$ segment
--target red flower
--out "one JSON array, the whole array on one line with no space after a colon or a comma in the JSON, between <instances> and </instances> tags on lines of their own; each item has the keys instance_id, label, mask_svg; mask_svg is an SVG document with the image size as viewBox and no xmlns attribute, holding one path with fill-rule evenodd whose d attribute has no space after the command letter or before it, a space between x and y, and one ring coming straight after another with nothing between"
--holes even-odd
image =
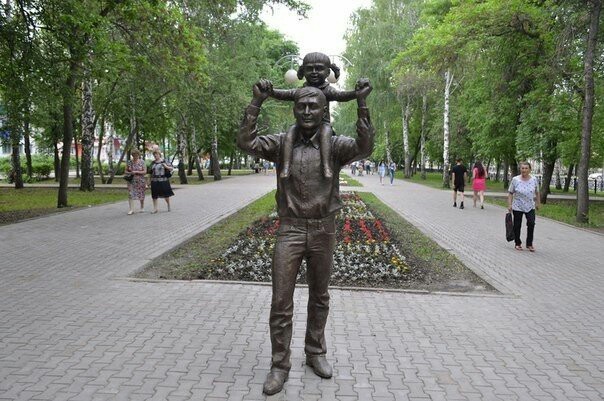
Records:
<instances>
[{"instance_id":1,"label":"red flower","mask_svg":"<svg viewBox=\"0 0 604 401\"><path fill-rule=\"evenodd\" d=\"M389 234L379 219L376 219L374 223L374 225L379 233L383 241L387 241L391 238L389 238Z\"/></svg>"},{"instance_id":2,"label":"red flower","mask_svg":"<svg viewBox=\"0 0 604 401\"><path fill-rule=\"evenodd\" d=\"M365 235L368 241L369 241L373 240L373 236L371 232L367 227L364 219L359 219L359 226Z\"/></svg>"}]
</instances>

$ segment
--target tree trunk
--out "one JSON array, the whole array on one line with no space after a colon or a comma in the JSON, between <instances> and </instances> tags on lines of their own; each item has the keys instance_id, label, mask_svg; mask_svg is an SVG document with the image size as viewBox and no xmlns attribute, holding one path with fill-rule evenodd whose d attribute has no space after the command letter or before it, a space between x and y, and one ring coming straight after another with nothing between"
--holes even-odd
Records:
<instances>
[{"instance_id":1,"label":"tree trunk","mask_svg":"<svg viewBox=\"0 0 604 401\"><path fill-rule=\"evenodd\" d=\"M55 182L59 182L60 178L61 164L61 162L59 154L58 144L56 140L55 141L53 145L54 155L54 164Z\"/></svg>"},{"instance_id":2,"label":"tree trunk","mask_svg":"<svg viewBox=\"0 0 604 401\"><path fill-rule=\"evenodd\" d=\"M67 192L68 186L70 154L73 137L73 97L76 87L76 75L80 64L73 59L70 63L70 68L69 75L66 82L63 95L63 144L60 174L60 178L58 195L57 208L68 207L68 199ZM76 148L76 158L77 156L77 146Z\"/></svg>"},{"instance_id":3,"label":"tree trunk","mask_svg":"<svg viewBox=\"0 0 604 401\"><path fill-rule=\"evenodd\" d=\"M80 178L81 176L80 171L80 161L78 153L78 138L77 133L74 129L74 134L73 138L75 154L76 170L76 178Z\"/></svg>"},{"instance_id":4,"label":"tree trunk","mask_svg":"<svg viewBox=\"0 0 604 401\"><path fill-rule=\"evenodd\" d=\"M589 197L588 176L589 162L591 154L591 144L594 104L594 78L593 76L595 52L597 44L600 14L602 6L601 0L591 0L590 19L590 23L586 49L584 57L584 78L585 84L583 110L581 141L581 151L580 158L577 170L578 183L577 192L577 210L576 221L582 223L587 223L589 218Z\"/></svg>"},{"instance_id":5,"label":"tree trunk","mask_svg":"<svg viewBox=\"0 0 604 401\"><path fill-rule=\"evenodd\" d=\"M571 180L572 180L572 175L574 166L575 165L571 163L569 166L567 175L565 181L563 189L563 192L569 192L569 188Z\"/></svg>"},{"instance_id":6,"label":"tree trunk","mask_svg":"<svg viewBox=\"0 0 604 401\"><path fill-rule=\"evenodd\" d=\"M560 173L560 168L561 168L560 164L560 160L557 160L555 166L555 187L557 190L561 190L562 188Z\"/></svg>"},{"instance_id":7,"label":"tree trunk","mask_svg":"<svg viewBox=\"0 0 604 401\"><path fill-rule=\"evenodd\" d=\"M509 180L508 173L509 167L509 163L506 159L503 164L503 169L502 173L503 177L503 186L504 190L507 190L509 186Z\"/></svg>"},{"instance_id":8,"label":"tree trunk","mask_svg":"<svg viewBox=\"0 0 604 401\"><path fill-rule=\"evenodd\" d=\"M100 128L100 132L98 142L97 158L97 162L101 183L105 184L105 181L101 159L101 152L102 150L105 131L105 121L103 116L101 119Z\"/></svg>"},{"instance_id":9,"label":"tree trunk","mask_svg":"<svg viewBox=\"0 0 604 401\"><path fill-rule=\"evenodd\" d=\"M500 177L501 162L499 159L496 164L496 170L495 181L499 181Z\"/></svg>"},{"instance_id":10,"label":"tree trunk","mask_svg":"<svg viewBox=\"0 0 604 401\"><path fill-rule=\"evenodd\" d=\"M543 169L541 186L540 193L540 200L542 204L546 204L548 195L550 191L550 185L552 177L554 172L555 164L555 160L551 160L545 159L543 162Z\"/></svg>"},{"instance_id":11,"label":"tree trunk","mask_svg":"<svg viewBox=\"0 0 604 401\"><path fill-rule=\"evenodd\" d=\"M184 161L186 157L186 147L185 138L186 122L181 117L181 122L178 128L178 151L179 157L178 170L179 182L184 185L188 184L187 174L186 174Z\"/></svg>"},{"instance_id":12,"label":"tree trunk","mask_svg":"<svg viewBox=\"0 0 604 401\"><path fill-rule=\"evenodd\" d=\"M227 176L231 176L232 174L232 170L234 158L234 152L232 151L229 158L229 165L228 169Z\"/></svg>"},{"instance_id":13,"label":"tree trunk","mask_svg":"<svg viewBox=\"0 0 604 401\"><path fill-rule=\"evenodd\" d=\"M80 186L80 191L94 191L93 155L93 150L95 135L93 100L92 83L91 78L87 76L82 83L82 155L81 166L82 172Z\"/></svg>"},{"instance_id":14,"label":"tree trunk","mask_svg":"<svg viewBox=\"0 0 604 401\"><path fill-rule=\"evenodd\" d=\"M420 174L421 179L426 180L425 161L426 163L425 156L425 145L426 123L428 107L427 95L423 93L422 100L422 112L421 121L420 144L420 166L421 176Z\"/></svg>"},{"instance_id":15,"label":"tree trunk","mask_svg":"<svg viewBox=\"0 0 604 401\"><path fill-rule=\"evenodd\" d=\"M404 178L411 178L411 158L409 144L409 130L410 106L410 97L406 96L405 103L402 110L403 122L403 136L404 158Z\"/></svg>"},{"instance_id":16,"label":"tree trunk","mask_svg":"<svg viewBox=\"0 0 604 401\"><path fill-rule=\"evenodd\" d=\"M107 153L108 171L108 175L113 178L114 173L115 173L113 161L114 151L114 130L112 125L111 124L108 128L108 132L109 132L107 140ZM108 179L106 183L110 183Z\"/></svg>"},{"instance_id":17,"label":"tree trunk","mask_svg":"<svg viewBox=\"0 0 604 401\"><path fill-rule=\"evenodd\" d=\"M518 163L516 159L512 159L510 164L508 164L509 169L511 173L511 178L520 174L518 167ZM508 170L506 168L506 174Z\"/></svg>"},{"instance_id":18,"label":"tree trunk","mask_svg":"<svg viewBox=\"0 0 604 401\"><path fill-rule=\"evenodd\" d=\"M204 177L202 168L200 155L200 151L199 149L196 153L195 161L196 165L197 172L199 181L205 180L205 177Z\"/></svg>"},{"instance_id":19,"label":"tree trunk","mask_svg":"<svg viewBox=\"0 0 604 401\"><path fill-rule=\"evenodd\" d=\"M187 162L187 176L188 176L192 175L195 161L195 155L191 152L189 152L189 154Z\"/></svg>"},{"instance_id":20,"label":"tree trunk","mask_svg":"<svg viewBox=\"0 0 604 401\"><path fill-rule=\"evenodd\" d=\"M203 180L205 179L203 174L201 162L200 155L202 149L197 149L194 153L194 155L192 151L192 156L194 156L194 159L199 181ZM191 136L192 134L191 140L191 144L193 150L193 146L197 146L197 139L196 130L195 126L193 126Z\"/></svg>"},{"instance_id":21,"label":"tree trunk","mask_svg":"<svg viewBox=\"0 0 604 401\"><path fill-rule=\"evenodd\" d=\"M387 131L387 127L385 119L384 121L384 129L386 136L386 155L388 164L390 164L392 161L391 155L390 140L390 134L388 129Z\"/></svg>"},{"instance_id":22,"label":"tree trunk","mask_svg":"<svg viewBox=\"0 0 604 401\"><path fill-rule=\"evenodd\" d=\"M448 69L445 73L444 109L443 142L443 188L450 188L449 154L450 132L449 114L450 96L450 88L453 81L453 75Z\"/></svg>"},{"instance_id":23,"label":"tree trunk","mask_svg":"<svg viewBox=\"0 0 604 401\"><path fill-rule=\"evenodd\" d=\"M214 133L211 145L212 172L215 181L221 180L220 162L218 156L218 146L217 127L217 123L218 122L214 121Z\"/></svg>"},{"instance_id":24,"label":"tree trunk","mask_svg":"<svg viewBox=\"0 0 604 401\"><path fill-rule=\"evenodd\" d=\"M111 184L115 174L115 170L117 170L123 161L127 153L130 149L133 141L138 130L138 122L135 113L134 107L132 107L130 121L130 131L123 149L124 149L116 165L114 170L110 172L110 175L107 183Z\"/></svg>"},{"instance_id":25,"label":"tree trunk","mask_svg":"<svg viewBox=\"0 0 604 401\"><path fill-rule=\"evenodd\" d=\"M20 189L24 188L21 165L20 156L20 131L13 128L11 131L12 153L11 152L12 172L12 177L15 189Z\"/></svg>"},{"instance_id":26,"label":"tree trunk","mask_svg":"<svg viewBox=\"0 0 604 401\"><path fill-rule=\"evenodd\" d=\"M27 116L24 122L24 130L23 134L24 138L24 148L26 159L26 172L27 176L31 179L33 174L32 159L31 154L30 133L29 110L28 111Z\"/></svg>"}]
</instances>

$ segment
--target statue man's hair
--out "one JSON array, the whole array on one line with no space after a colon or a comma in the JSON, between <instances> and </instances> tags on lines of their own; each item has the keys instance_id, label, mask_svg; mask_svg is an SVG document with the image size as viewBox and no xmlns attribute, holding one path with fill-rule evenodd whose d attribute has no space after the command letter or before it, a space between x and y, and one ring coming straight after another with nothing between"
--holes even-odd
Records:
<instances>
[{"instance_id":1,"label":"statue man's hair","mask_svg":"<svg viewBox=\"0 0 604 401\"><path fill-rule=\"evenodd\" d=\"M325 106L327 102L325 95L322 90L315 87L310 86L306 86L296 89L294 97L294 101L296 102L305 97L317 97L321 99Z\"/></svg>"}]
</instances>

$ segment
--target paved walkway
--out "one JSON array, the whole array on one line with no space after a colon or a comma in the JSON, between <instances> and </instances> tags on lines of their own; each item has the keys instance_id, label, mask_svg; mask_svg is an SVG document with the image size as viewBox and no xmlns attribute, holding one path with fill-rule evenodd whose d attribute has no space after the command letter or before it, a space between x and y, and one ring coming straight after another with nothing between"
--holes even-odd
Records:
<instances>
[{"instance_id":1,"label":"paved walkway","mask_svg":"<svg viewBox=\"0 0 604 401\"><path fill-rule=\"evenodd\" d=\"M265 400L260 388L271 363L267 324L271 286L183 282L134 282L120 279L141 268L144 264L275 187L275 176L253 175L177 190L172 213L125 215L125 202L50 216L0 228L0 400ZM486 209L452 209L449 193L398 181L392 186L379 186L377 176L359 178L372 191L508 296L500 297L456 296L333 290L327 340L335 375L331 380L319 379L303 363L306 289L297 289L293 349L293 367L284 391L268 400L599 400L604 398L604 236L538 218L535 253L517 252L503 238L503 209L489 205Z\"/></svg>"}]
</instances>

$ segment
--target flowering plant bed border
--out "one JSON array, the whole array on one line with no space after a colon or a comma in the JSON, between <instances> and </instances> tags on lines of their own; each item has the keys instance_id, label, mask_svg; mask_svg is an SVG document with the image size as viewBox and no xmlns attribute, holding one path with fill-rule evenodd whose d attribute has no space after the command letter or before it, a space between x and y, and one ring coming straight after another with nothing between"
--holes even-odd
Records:
<instances>
[{"instance_id":1,"label":"flowering plant bed border","mask_svg":"<svg viewBox=\"0 0 604 401\"><path fill-rule=\"evenodd\" d=\"M494 289L468 269L456 258L427 237L400 216L378 200L372 193L341 193L344 206L336 218L337 238L331 284L342 287L394 288L427 291L493 293ZM262 197L259 201L262 205L255 215L240 216L245 210L220 222L215 226L148 264L136 277L141 278L229 280L239 281L270 282L270 266L279 220L274 211L274 197ZM222 244L209 251L205 249L213 236L224 232L235 221L242 228L237 235L227 235L223 237ZM305 261L298 274L298 283L305 283Z\"/></svg>"}]
</instances>

